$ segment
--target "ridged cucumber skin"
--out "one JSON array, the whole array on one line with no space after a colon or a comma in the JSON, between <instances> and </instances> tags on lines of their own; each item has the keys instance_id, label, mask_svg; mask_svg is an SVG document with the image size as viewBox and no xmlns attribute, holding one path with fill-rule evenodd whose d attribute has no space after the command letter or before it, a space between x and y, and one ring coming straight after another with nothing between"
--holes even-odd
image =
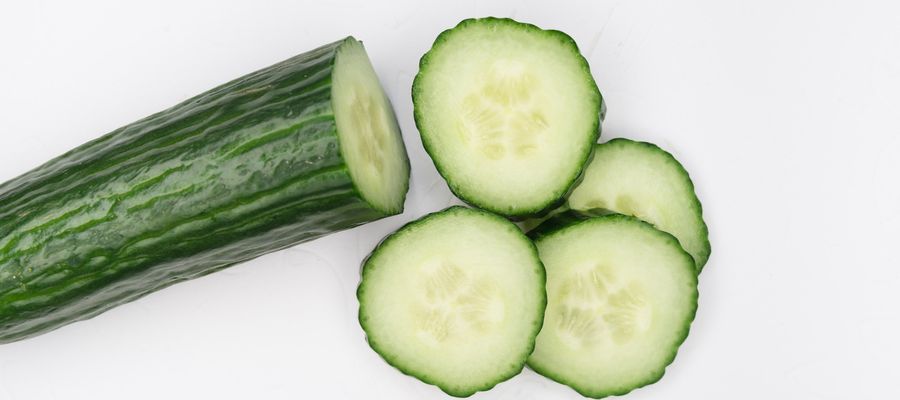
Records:
<instances>
[{"instance_id":1,"label":"ridged cucumber skin","mask_svg":"<svg viewBox=\"0 0 900 400\"><path fill-rule=\"evenodd\" d=\"M591 216L583 213L567 211L554 216L527 233L540 249L540 241L559 232L579 224L627 222L634 224L662 238L670 245L679 250L685 260L684 265L691 267L694 290L690 309L682 330L678 332L676 342L669 352L669 356L659 370L640 383L627 387L621 387L615 390L600 392L594 391L581 387L576 383L572 382L557 374L532 362L528 362L529 368L541 375L571 388L582 396L597 399L613 396L619 396L627 394L636 389L656 383L664 376L666 368L674 362L680 347L689 335L691 325L695 318L698 307L699 296L697 276L693 272L694 260L681 246L678 240L670 234L657 229L650 224L634 217L610 212L602 215Z\"/></svg>"},{"instance_id":2,"label":"ridged cucumber skin","mask_svg":"<svg viewBox=\"0 0 900 400\"><path fill-rule=\"evenodd\" d=\"M541 329L543 322L543 316L547 303L546 291L542 291L543 301L539 306L541 310L541 317L532 332L522 333L531 338L531 346L523 352L521 365L514 368L491 384L465 390L456 390L441 385L433 378L419 374L415 371L404 369L395 362L388 352L381 348L380 344L367 335L367 341L371 348L389 364L405 375L415 378L427 384L436 386L445 393L451 396L463 398L468 397L478 392L488 391L498 384L508 380L517 375L525 368L528 356L533 352L536 338ZM367 272L366 266L371 259L379 254L380 250L388 246L398 232L410 229L427 222L431 218L446 214L450 214L462 211L473 211L506 223L510 222L501 216L484 210L462 206L451 206L443 210L430 213L406 224L399 228L392 234L385 237L363 261L361 271L362 278L357 290L357 298L361 300L366 287L363 283ZM532 241L526 239L540 267L537 271L542 289L546 284L546 273L540 260L537 250ZM358 319L364 332L368 332L368 322L365 302L360 301Z\"/></svg>"},{"instance_id":3,"label":"ridged cucumber skin","mask_svg":"<svg viewBox=\"0 0 900 400\"><path fill-rule=\"evenodd\" d=\"M382 211L368 204L353 183L340 149L331 103L332 72L338 48L352 37L348 37L231 81L170 108L126 126L72 150L0 186L0 344L25 339L95 315L175 283L198 277L282 248L402 212L402 208Z\"/></svg>"},{"instance_id":4,"label":"ridged cucumber skin","mask_svg":"<svg viewBox=\"0 0 900 400\"><path fill-rule=\"evenodd\" d=\"M429 51L422 56L419 63L419 72L414 79L412 90L412 95L414 107L414 119L422 140L423 146L426 152L434 162L436 169L445 180L452 193L466 204L502 215L516 221L545 216L564 203L566 198L582 179L585 168L590 161L593 153L593 146L589 146L582 154L575 154L571 156L581 160L581 166L569 180L569 185L562 190L554 194L554 198L544 204L528 210L512 213L494 205L481 202L467 192L446 173L446 168L439 164L435 155L440 150L431 145L427 138L428 133L424 128L422 111L421 107L415 107L417 94L422 92L422 76L426 73L432 51L437 48L457 31L471 24L493 24L499 26L505 25L552 36L561 43L572 48L576 54L580 54L577 44L572 37L561 31L543 29L533 24L520 22L509 18L486 17L464 19L454 27L443 31L438 35ZM591 129L591 143L598 142L602 132L602 123L605 118L607 110L607 105L594 80L587 61L584 57L580 55L585 73L595 90L596 104L598 117Z\"/></svg>"}]
</instances>

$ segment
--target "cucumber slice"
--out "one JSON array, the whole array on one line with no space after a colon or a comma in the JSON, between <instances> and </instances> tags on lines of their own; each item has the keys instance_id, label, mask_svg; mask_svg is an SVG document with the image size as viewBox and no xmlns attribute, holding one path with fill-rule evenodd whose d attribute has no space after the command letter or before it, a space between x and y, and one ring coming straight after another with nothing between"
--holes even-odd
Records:
<instances>
[{"instance_id":1,"label":"cucumber slice","mask_svg":"<svg viewBox=\"0 0 900 400\"><path fill-rule=\"evenodd\" d=\"M579 211L602 209L637 217L676 237L682 246L694 259L698 274L706 263L710 255L711 249L708 237L708 229L702 217L702 207L695 193L693 184L688 173L672 155L653 144L620 138L596 145L593 158L585 171L583 179L573 191L568 199L568 208Z\"/></svg>"},{"instance_id":2,"label":"cucumber slice","mask_svg":"<svg viewBox=\"0 0 900 400\"><path fill-rule=\"evenodd\" d=\"M657 381L674 358L679 346L686 338L697 307L698 292L693 260L680 246L675 238L633 217L613 214L560 225L548 220L557 229L537 235L536 244L546 269L548 302L544 323L528 365L538 373L571 387L584 396L597 398L622 394Z\"/></svg>"},{"instance_id":3,"label":"cucumber slice","mask_svg":"<svg viewBox=\"0 0 900 400\"><path fill-rule=\"evenodd\" d=\"M604 109L602 98L588 66L571 37L559 31L545 30L509 19L486 18L464 20L454 28L440 34L431 49L423 57L413 85L414 116L425 148L451 189L459 198L478 207L509 216L530 216L557 205L577 180L599 135L600 116Z\"/></svg>"},{"instance_id":4,"label":"cucumber slice","mask_svg":"<svg viewBox=\"0 0 900 400\"><path fill-rule=\"evenodd\" d=\"M533 244L515 225L500 217L484 211L455 206L426 216L405 226L385 239L364 262L361 282L357 293L360 304L359 319L370 346L390 364L404 373L436 386L450 395L464 397L488 389L520 372L533 348L535 337L541 326L546 300L544 271Z\"/></svg>"}]
</instances>

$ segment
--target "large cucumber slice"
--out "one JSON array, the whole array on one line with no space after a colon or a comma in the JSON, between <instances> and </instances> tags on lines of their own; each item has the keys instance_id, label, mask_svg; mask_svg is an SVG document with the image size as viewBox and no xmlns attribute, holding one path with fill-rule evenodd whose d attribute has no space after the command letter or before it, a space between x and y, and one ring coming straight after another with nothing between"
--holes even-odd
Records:
<instances>
[{"instance_id":1,"label":"large cucumber slice","mask_svg":"<svg viewBox=\"0 0 900 400\"><path fill-rule=\"evenodd\" d=\"M488 212L456 206L424 217L405 226L384 240L364 263L358 297L360 304L359 319L371 347L389 363L403 372L438 387L450 395L463 397L488 389L520 372L533 348L535 336L541 326L546 301L544 271L534 246L514 224Z\"/></svg>"},{"instance_id":2,"label":"large cucumber slice","mask_svg":"<svg viewBox=\"0 0 900 400\"><path fill-rule=\"evenodd\" d=\"M577 180L598 137L603 101L586 61L571 38L562 32L542 29L508 19L485 18L464 20L454 28L440 34L431 48L421 59L419 72L413 84L414 116L425 148L451 189L459 198L478 207L509 216L528 216L556 206Z\"/></svg>"},{"instance_id":3,"label":"large cucumber slice","mask_svg":"<svg viewBox=\"0 0 900 400\"><path fill-rule=\"evenodd\" d=\"M540 374L570 386L583 395L596 398L622 394L657 381L674 358L678 348L686 337L697 306L697 279L692 258L682 249L674 237L632 217L615 214L581 220L559 217L538 228L536 244L546 269L548 302L543 328L538 336L535 349L528 361L529 366ZM568 221L560 224L559 218Z\"/></svg>"},{"instance_id":4,"label":"large cucumber slice","mask_svg":"<svg viewBox=\"0 0 900 400\"><path fill-rule=\"evenodd\" d=\"M30 337L94 315L172 284L203 275L291 245L401 212L407 187L409 166L395 117L361 44L351 37L311 51L233 81L92 141L0 186L0 343Z\"/></svg>"},{"instance_id":5,"label":"large cucumber slice","mask_svg":"<svg viewBox=\"0 0 900 400\"><path fill-rule=\"evenodd\" d=\"M637 217L676 237L684 248L694 259L698 273L710 256L711 249L708 237L708 230L702 216L702 207L694 191L694 186L687 172L672 155L653 144L618 138L596 146L593 158L585 171L583 179L573 191L568 199L568 207L573 210L586 211L601 209Z\"/></svg>"}]
</instances>

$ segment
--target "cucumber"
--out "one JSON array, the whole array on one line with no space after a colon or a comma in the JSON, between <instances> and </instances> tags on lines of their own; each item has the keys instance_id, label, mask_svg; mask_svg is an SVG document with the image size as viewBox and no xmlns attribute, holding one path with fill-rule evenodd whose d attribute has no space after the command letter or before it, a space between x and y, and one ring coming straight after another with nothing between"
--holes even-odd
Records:
<instances>
[{"instance_id":1,"label":"cucumber","mask_svg":"<svg viewBox=\"0 0 900 400\"><path fill-rule=\"evenodd\" d=\"M694 186L688 173L672 155L653 144L618 138L605 143L596 145L593 158L585 171L583 179L568 197L568 207L573 210L588 212L592 210L606 210L637 217L676 237L682 246L694 259L699 274L711 254L708 230L702 215L702 207L694 191Z\"/></svg>"},{"instance_id":2,"label":"cucumber","mask_svg":"<svg viewBox=\"0 0 900 400\"><path fill-rule=\"evenodd\" d=\"M429 51L422 58L412 91L415 121L428 154L454 194L469 204L511 217L525 217L541 213L558 205L576 182L599 136L600 122L606 107L587 63L571 37L559 31L545 30L509 19L485 18L464 20L455 27L440 34Z\"/></svg>"},{"instance_id":3,"label":"cucumber","mask_svg":"<svg viewBox=\"0 0 900 400\"><path fill-rule=\"evenodd\" d=\"M673 361L679 346L686 338L697 307L698 291L693 259L681 247L674 237L632 217L616 214L582 219L569 212L549 220L531 232L546 270L548 303L543 327L537 338L535 350L528 360L529 367L552 380L568 385L584 396L596 398L623 394L660 380L666 367Z\"/></svg>"},{"instance_id":4,"label":"cucumber","mask_svg":"<svg viewBox=\"0 0 900 400\"><path fill-rule=\"evenodd\" d=\"M349 37L239 78L79 147L0 186L0 342L11 342L46 332L75 321L85 319L169 285L206 274L288 246L401 212L408 185L409 167L397 123L361 43Z\"/></svg>"},{"instance_id":5,"label":"cucumber","mask_svg":"<svg viewBox=\"0 0 900 400\"><path fill-rule=\"evenodd\" d=\"M450 395L464 397L488 389L520 372L533 349L535 337L541 326L546 303L544 271L533 244L515 225L499 216L484 211L455 206L442 211L428 215L403 227L379 244L364 263L357 295L360 303L359 320L371 347L390 364L404 373L436 386Z\"/></svg>"}]
</instances>

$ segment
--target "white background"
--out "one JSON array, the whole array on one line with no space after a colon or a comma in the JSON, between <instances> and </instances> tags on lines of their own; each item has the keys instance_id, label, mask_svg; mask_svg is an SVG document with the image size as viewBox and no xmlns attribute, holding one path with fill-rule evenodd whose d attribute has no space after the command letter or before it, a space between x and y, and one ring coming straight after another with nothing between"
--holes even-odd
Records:
<instances>
[{"instance_id":1,"label":"white background","mask_svg":"<svg viewBox=\"0 0 900 400\"><path fill-rule=\"evenodd\" d=\"M362 39L395 106L412 163L412 183L405 214L257 259L205 278L175 286L99 316L24 342L0 346L0 399L441 399L446 395L392 369L370 350L356 321L359 262L382 237L405 222L455 202L424 152L413 122L410 89L419 59L439 32L470 16L508 16L572 34L588 59L609 108L603 139L622 136L654 142L673 152L693 175L711 232L713 255L702 275L700 309L688 340L661 382L628 395L628 399L884 399L900 397L900 145L900 11L896 2L736 1L447 2L430 4L412 0L379 5L374 1L263 2L257 1L155 1L133 6L120 1L9 1L0 4L0 181L10 179L79 144L236 77L350 34ZM475 399L577 399L575 392L527 371Z\"/></svg>"}]
</instances>

